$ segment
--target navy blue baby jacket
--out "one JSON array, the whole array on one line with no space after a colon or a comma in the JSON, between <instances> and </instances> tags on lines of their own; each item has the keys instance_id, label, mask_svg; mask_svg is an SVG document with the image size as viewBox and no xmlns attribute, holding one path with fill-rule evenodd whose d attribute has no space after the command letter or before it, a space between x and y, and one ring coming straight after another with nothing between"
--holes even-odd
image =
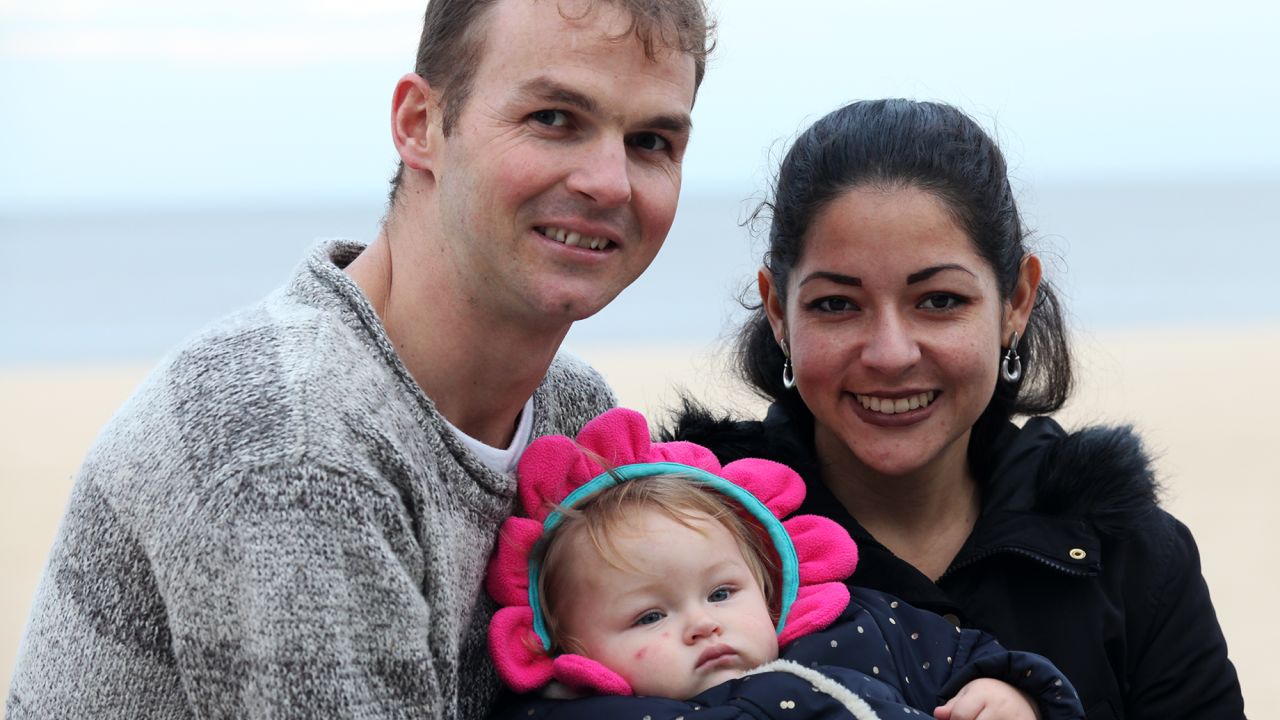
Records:
<instances>
[{"instance_id":1,"label":"navy blue baby jacket","mask_svg":"<svg viewBox=\"0 0 1280 720\"><path fill-rule=\"evenodd\" d=\"M782 649L780 660L743 677L711 688L688 700L629 696L597 696L566 700L525 696L495 715L508 720L603 718L610 720L718 720L728 718L784 718L792 720L932 717L932 711L973 679L987 677L1009 682L1037 701L1043 720L1074 720L1085 716L1072 684L1046 659L1036 654L1005 650L991 636L976 630L960 630L939 615L919 610L881 592L854 587L849 607L829 629L801 637Z\"/></svg>"}]
</instances>

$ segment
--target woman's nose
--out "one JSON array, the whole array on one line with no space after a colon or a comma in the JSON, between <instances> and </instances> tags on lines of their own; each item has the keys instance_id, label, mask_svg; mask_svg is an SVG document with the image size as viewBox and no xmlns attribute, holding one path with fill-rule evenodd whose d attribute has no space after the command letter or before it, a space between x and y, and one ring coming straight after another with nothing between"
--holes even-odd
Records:
<instances>
[{"instance_id":1,"label":"woman's nose","mask_svg":"<svg viewBox=\"0 0 1280 720\"><path fill-rule=\"evenodd\" d=\"M894 376L900 374L916 364L920 358L920 349L910 324L897 313L888 312L879 314L870 328L861 353L861 361L869 368L886 375Z\"/></svg>"}]
</instances>

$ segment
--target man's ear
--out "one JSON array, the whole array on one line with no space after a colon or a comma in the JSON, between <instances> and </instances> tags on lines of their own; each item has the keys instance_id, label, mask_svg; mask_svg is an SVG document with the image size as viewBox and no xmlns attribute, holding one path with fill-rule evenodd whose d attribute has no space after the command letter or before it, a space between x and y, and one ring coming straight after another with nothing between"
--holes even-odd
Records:
<instances>
[{"instance_id":1,"label":"man's ear","mask_svg":"<svg viewBox=\"0 0 1280 720\"><path fill-rule=\"evenodd\" d=\"M1002 342L1006 342L1013 331L1017 331L1020 336L1025 335L1025 329L1034 306L1042 276L1042 268L1037 256L1028 253L1021 262L1018 280L1008 303Z\"/></svg>"},{"instance_id":2,"label":"man's ear","mask_svg":"<svg viewBox=\"0 0 1280 720\"><path fill-rule=\"evenodd\" d=\"M392 136L397 151L404 165L417 170L430 172L432 168L432 152L438 148L441 134L442 109L437 92L433 91L425 79L415 73L408 73L399 80L394 91L392 114Z\"/></svg>"},{"instance_id":3,"label":"man's ear","mask_svg":"<svg viewBox=\"0 0 1280 720\"><path fill-rule=\"evenodd\" d=\"M774 337L780 341L786 339L785 320L785 309L783 298L782 289L777 287L773 280L772 274L767 267L762 266L758 272L758 286L763 308L772 328Z\"/></svg>"}]
</instances>

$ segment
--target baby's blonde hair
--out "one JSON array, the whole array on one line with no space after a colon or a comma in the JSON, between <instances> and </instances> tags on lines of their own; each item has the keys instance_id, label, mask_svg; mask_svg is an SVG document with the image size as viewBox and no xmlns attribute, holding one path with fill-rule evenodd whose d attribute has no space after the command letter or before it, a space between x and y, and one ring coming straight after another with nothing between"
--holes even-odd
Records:
<instances>
[{"instance_id":1,"label":"baby's blonde hair","mask_svg":"<svg viewBox=\"0 0 1280 720\"><path fill-rule=\"evenodd\" d=\"M611 537L611 531L633 520L639 510L652 509L689 528L696 529L693 523L706 516L720 523L734 539L754 578L758 583L775 620L779 611L775 589L779 586L777 554L760 525L724 495L688 477L668 473L629 480L603 490L573 508L557 507L564 519L543 541L540 547L541 559L538 587L542 613L552 645L551 654L580 651L573 639L565 636L557 611L562 604L562 589L581 539L585 537L604 560L616 568L629 571L635 569L617 549Z\"/></svg>"}]
</instances>

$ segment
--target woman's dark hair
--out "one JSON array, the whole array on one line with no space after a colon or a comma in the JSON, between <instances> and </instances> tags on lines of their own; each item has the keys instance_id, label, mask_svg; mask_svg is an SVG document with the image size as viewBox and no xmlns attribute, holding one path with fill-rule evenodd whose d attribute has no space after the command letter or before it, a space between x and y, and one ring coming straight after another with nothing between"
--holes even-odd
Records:
<instances>
[{"instance_id":1,"label":"woman's dark hair","mask_svg":"<svg viewBox=\"0 0 1280 720\"><path fill-rule=\"evenodd\" d=\"M763 262L784 302L789 275L802 254L805 235L816 214L845 191L860 186L891 188L906 186L922 189L943 201L996 275L1001 299L1008 299L1015 289L1022 260L1026 256L1025 231L1007 176L1006 162L999 148L974 120L955 107L938 103L890 99L856 102L826 115L801 134L786 154L776 177L772 200L763 203L755 215L771 219L768 249ZM1068 397L1072 381L1071 359L1060 303L1050 283L1042 281L1026 330L1016 346L1025 371L1019 384L1000 381L988 407L975 425L969 448L983 448L996 430L1015 414L1042 414L1059 409ZM781 378L784 359L762 306L754 304L751 316L738 335L739 371L758 392L782 405L793 419L808 421L813 417L798 393L784 389Z\"/></svg>"}]
</instances>

